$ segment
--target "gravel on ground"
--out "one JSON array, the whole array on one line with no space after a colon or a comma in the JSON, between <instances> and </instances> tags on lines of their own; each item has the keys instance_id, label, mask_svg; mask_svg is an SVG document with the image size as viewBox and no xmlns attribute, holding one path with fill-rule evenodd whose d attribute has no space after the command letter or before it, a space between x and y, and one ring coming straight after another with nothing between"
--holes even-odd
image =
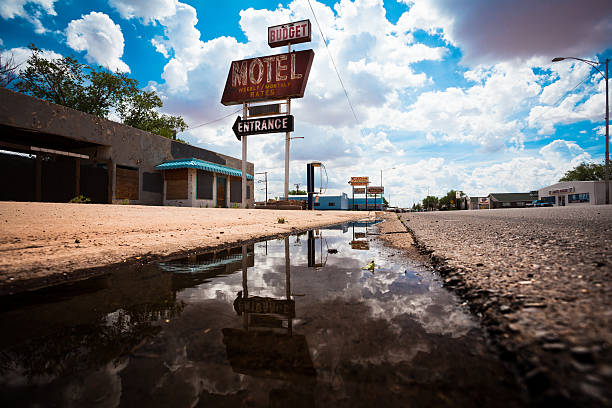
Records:
<instances>
[{"instance_id":1,"label":"gravel on ground","mask_svg":"<svg viewBox=\"0 0 612 408\"><path fill-rule=\"evenodd\" d=\"M365 212L233 209L227 209L118 205L0 202L0 295L38 288L75 279L79 279L103 272L98 269L125 262L139 262L211 248L232 246L238 243L352 220L368 218L370 214Z\"/></svg>"},{"instance_id":2,"label":"gravel on ground","mask_svg":"<svg viewBox=\"0 0 612 408\"><path fill-rule=\"evenodd\" d=\"M553 403L559 406L612 406L612 356L612 206L587 206L581 207L506 209L474 211L455 211L401 214L401 219L413 237L407 239L404 234L389 234L386 238L397 245L408 245L411 238L422 255L427 255L442 276L445 285L455 291L467 301L472 311L479 316L502 353L502 357L515 362L537 405L543 406ZM397 214L388 214L387 218L397 218Z\"/></svg>"}]
</instances>

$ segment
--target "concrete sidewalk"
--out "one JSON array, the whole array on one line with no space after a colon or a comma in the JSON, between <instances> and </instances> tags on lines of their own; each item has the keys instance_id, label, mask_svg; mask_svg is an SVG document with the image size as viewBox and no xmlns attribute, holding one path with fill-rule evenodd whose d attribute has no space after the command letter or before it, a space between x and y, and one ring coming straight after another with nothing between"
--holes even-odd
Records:
<instances>
[{"instance_id":1,"label":"concrete sidewalk","mask_svg":"<svg viewBox=\"0 0 612 408\"><path fill-rule=\"evenodd\" d=\"M470 211L457 211L402 214L402 220L412 233L422 253L427 253L444 278L445 285L452 288L468 301L473 311L478 314L507 358L516 359L533 396L544 404L554 402L582 406L611 406L612 394L609 386L612 378L612 206L571 207Z\"/></svg>"}]
</instances>

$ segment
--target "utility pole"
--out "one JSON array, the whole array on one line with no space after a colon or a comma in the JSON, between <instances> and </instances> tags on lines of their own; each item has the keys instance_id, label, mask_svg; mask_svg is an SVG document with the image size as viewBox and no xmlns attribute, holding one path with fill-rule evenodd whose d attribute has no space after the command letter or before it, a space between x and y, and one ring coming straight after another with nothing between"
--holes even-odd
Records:
<instances>
[{"instance_id":1,"label":"utility pole","mask_svg":"<svg viewBox=\"0 0 612 408\"><path fill-rule=\"evenodd\" d=\"M609 57L606 60L606 72L605 76L606 84L606 137L605 144L606 142L605 153L605 184L606 204L610 204L610 192L609 188L610 174L609 151L609 70Z\"/></svg>"},{"instance_id":2,"label":"utility pole","mask_svg":"<svg viewBox=\"0 0 612 408\"><path fill-rule=\"evenodd\" d=\"M557 62L569 59L577 60L587 64L598 71L604 78L606 83L606 96L605 94L606 102L606 110L605 114L606 126L605 149L605 203L610 205L610 191L609 187L610 175L609 150L609 58L606 58L605 63L606 67L605 70L605 74L597 67L603 64L603 62L586 60L581 58L573 57L554 57L551 62Z\"/></svg>"},{"instance_id":3,"label":"utility pole","mask_svg":"<svg viewBox=\"0 0 612 408\"><path fill-rule=\"evenodd\" d=\"M242 137L242 167L241 165L242 173L241 187L242 201L242 208L246 209L248 204L246 195L247 191L247 139L246 135ZM247 115L248 111L247 104L245 101L243 104L243 118L247 120Z\"/></svg>"},{"instance_id":4,"label":"utility pole","mask_svg":"<svg viewBox=\"0 0 612 408\"><path fill-rule=\"evenodd\" d=\"M289 199L289 176L290 142L291 138L290 136L290 132L287 132L285 142L285 169L284 192L284 199L287 200ZM287 97L287 115L291 115L291 99ZM291 51L291 44L289 41L287 51L289 54Z\"/></svg>"},{"instance_id":5,"label":"utility pole","mask_svg":"<svg viewBox=\"0 0 612 408\"><path fill-rule=\"evenodd\" d=\"M265 201L267 204L268 198L268 190L267 173L269 172L265 171L267 172L260 172L255 174L264 174L265 176L265 197L266 197Z\"/></svg>"}]
</instances>

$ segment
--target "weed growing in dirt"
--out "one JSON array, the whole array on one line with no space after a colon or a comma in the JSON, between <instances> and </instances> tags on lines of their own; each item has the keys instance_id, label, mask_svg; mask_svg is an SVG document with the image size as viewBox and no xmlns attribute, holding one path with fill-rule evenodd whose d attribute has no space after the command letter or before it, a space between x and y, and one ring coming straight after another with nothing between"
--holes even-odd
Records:
<instances>
[{"instance_id":1,"label":"weed growing in dirt","mask_svg":"<svg viewBox=\"0 0 612 408\"><path fill-rule=\"evenodd\" d=\"M284 217L278 217L277 219L277 223L282 224L284 224L286 221Z\"/></svg>"},{"instance_id":2,"label":"weed growing in dirt","mask_svg":"<svg viewBox=\"0 0 612 408\"><path fill-rule=\"evenodd\" d=\"M80 195L73 198L68 202L71 203L75 203L84 204L91 203L91 199L88 198L82 195Z\"/></svg>"}]
</instances>

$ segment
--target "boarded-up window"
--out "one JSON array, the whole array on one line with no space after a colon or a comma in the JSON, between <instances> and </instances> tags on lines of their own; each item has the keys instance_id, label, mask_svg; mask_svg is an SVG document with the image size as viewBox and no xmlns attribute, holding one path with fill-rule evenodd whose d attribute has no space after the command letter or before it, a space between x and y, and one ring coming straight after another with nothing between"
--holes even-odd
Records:
<instances>
[{"instance_id":1,"label":"boarded-up window","mask_svg":"<svg viewBox=\"0 0 612 408\"><path fill-rule=\"evenodd\" d=\"M212 200L213 198L213 175L212 173L200 170L197 170L197 199L201 199Z\"/></svg>"},{"instance_id":2,"label":"boarded-up window","mask_svg":"<svg viewBox=\"0 0 612 408\"><path fill-rule=\"evenodd\" d=\"M169 170L165 171L166 189L166 200L183 200L187 199L188 193L188 169L178 169L176 170Z\"/></svg>"},{"instance_id":3,"label":"boarded-up window","mask_svg":"<svg viewBox=\"0 0 612 408\"><path fill-rule=\"evenodd\" d=\"M230 201L233 203L242 203L242 178L232 178L230 182ZM251 198L251 187L247 184L246 191L246 196L247 200Z\"/></svg>"},{"instance_id":4,"label":"boarded-up window","mask_svg":"<svg viewBox=\"0 0 612 408\"><path fill-rule=\"evenodd\" d=\"M230 201L233 203L241 203L242 201L241 179L233 178L232 178L230 182Z\"/></svg>"},{"instance_id":5,"label":"boarded-up window","mask_svg":"<svg viewBox=\"0 0 612 408\"><path fill-rule=\"evenodd\" d=\"M143 191L158 193L163 193L163 181L161 173L153 173L143 172Z\"/></svg>"},{"instance_id":6,"label":"boarded-up window","mask_svg":"<svg viewBox=\"0 0 612 408\"><path fill-rule=\"evenodd\" d=\"M138 200L139 189L138 170L133 168L118 165L116 168L116 190L115 197L118 199Z\"/></svg>"}]
</instances>

